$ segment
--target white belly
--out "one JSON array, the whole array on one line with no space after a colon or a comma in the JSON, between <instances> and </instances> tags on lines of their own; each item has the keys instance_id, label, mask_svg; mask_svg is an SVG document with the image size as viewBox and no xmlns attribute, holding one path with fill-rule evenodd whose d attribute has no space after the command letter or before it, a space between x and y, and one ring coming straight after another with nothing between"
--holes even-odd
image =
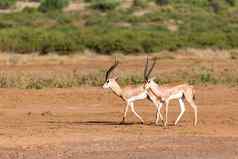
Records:
<instances>
[{"instance_id":1,"label":"white belly","mask_svg":"<svg viewBox=\"0 0 238 159\"><path fill-rule=\"evenodd\" d=\"M179 93L175 93L170 96L169 95L169 100L173 99L177 99L182 97L183 96L183 92L177 92Z\"/></svg>"},{"instance_id":2,"label":"white belly","mask_svg":"<svg viewBox=\"0 0 238 159\"><path fill-rule=\"evenodd\" d=\"M128 99L128 102L133 102L138 100L142 100L146 98L147 96L146 92L143 92L137 95L138 96L133 96Z\"/></svg>"}]
</instances>

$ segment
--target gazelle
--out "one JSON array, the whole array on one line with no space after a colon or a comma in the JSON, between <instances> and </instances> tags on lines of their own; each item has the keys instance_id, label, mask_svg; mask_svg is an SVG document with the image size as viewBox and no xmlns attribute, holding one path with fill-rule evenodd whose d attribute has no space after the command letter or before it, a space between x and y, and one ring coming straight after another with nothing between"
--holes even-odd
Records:
<instances>
[{"instance_id":1,"label":"gazelle","mask_svg":"<svg viewBox=\"0 0 238 159\"><path fill-rule=\"evenodd\" d=\"M158 107L158 113L160 113L160 110L163 105L166 107L165 112L166 113L165 118L164 126L168 125L167 124L168 114L168 107L170 100L174 99L178 99L179 101L180 109L180 113L176 120L174 124L176 125L178 123L182 116L185 111L184 99L186 99L193 109L194 111L194 126L198 125L197 124L197 106L194 101L195 99L194 91L193 86L186 84L179 85L174 87L163 87L158 85L154 80L154 78L151 78L149 79L150 74L154 67L156 62L156 58L153 59L153 64L150 69L148 73L146 75L144 85L144 89L155 96L159 99L160 99L160 103ZM147 59L145 67L145 72L147 72L148 64L148 56ZM159 119L157 114L156 124L157 122L158 124Z\"/></svg>"},{"instance_id":2,"label":"gazelle","mask_svg":"<svg viewBox=\"0 0 238 159\"><path fill-rule=\"evenodd\" d=\"M118 62L116 58L115 61L114 65L111 66L106 73L105 80L105 82L103 86L104 89L108 88L112 90L114 94L115 94L119 97L124 101L126 102L126 105L121 123L124 123L126 118L127 113L129 106L131 109L131 110L135 115L141 122L143 125L144 121L140 115L135 111L134 106L134 102L140 100L144 100L142 99L148 98L153 102L156 108L156 112L158 109L158 103L157 99L153 94L147 93L143 87L143 83L142 85L134 86L128 86L121 88L117 81L118 78L113 77L109 78L111 72L117 67L119 63ZM162 118L162 116L160 113L156 113L156 119L158 118L157 115L160 115L160 118Z\"/></svg>"}]
</instances>

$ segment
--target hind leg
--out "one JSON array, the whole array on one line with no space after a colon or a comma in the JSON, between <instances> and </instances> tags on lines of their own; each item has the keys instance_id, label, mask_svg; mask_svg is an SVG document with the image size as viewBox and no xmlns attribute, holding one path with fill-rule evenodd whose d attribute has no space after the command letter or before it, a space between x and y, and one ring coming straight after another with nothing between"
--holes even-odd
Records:
<instances>
[{"instance_id":1,"label":"hind leg","mask_svg":"<svg viewBox=\"0 0 238 159\"><path fill-rule=\"evenodd\" d=\"M125 123L126 116L128 111L129 104L128 102L125 108L122 121L120 122L121 124Z\"/></svg>"},{"instance_id":2,"label":"hind leg","mask_svg":"<svg viewBox=\"0 0 238 159\"><path fill-rule=\"evenodd\" d=\"M198 118L197 115L197 106L194 101L192 96L191 98L187 99L188 103L190 104L194 111L194 126L198 125L197 124L198 119L196 118Z\"/></svg>"}]
</instances>

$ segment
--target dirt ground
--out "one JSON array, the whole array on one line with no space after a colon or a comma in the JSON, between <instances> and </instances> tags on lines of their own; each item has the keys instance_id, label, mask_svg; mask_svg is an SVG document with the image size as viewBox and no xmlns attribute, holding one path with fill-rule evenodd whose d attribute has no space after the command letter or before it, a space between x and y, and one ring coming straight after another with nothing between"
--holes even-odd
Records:
<instances>
[{"instance_id":1,"label":"dirt ground","mask_svg":"<svg viewBox=\"0 0 238 159\"><path fill-rule=\"evenodd\" d=\"M128 114L126 124L120 125L119 123L122 118L122 114L125 104L109 90L104 90L99 87L94 87L84 86L79 88L59 89L30 90L8 89L0 89L0 159L61 159L97 158L144 159L163 158L167 159L184 158L194 159L207 158L212 158L221 159L225 158L234 159L238 159L238 87L231 87L218 85L214 86L195 86L197 98L195 99L199 109L199 121L197 127L193 127L192 123L193 119L193 113L191 108L186 104L186 110L185 114L180 122L176 127L172 125L178 114L179 110L177 100L171 103L169 109L169 125L166 129L162 125L154 126L155 111L154 106L148 100L137 102L135 107L137 111L143 118L146 121L144 125L139 124L138 121L130 111ZM34 64L30 62L26 64L8 65L1 61L1 71L66 71L79 67L79 71L88 71L95 69L102 68L111 63L110 58L98 57L96 62L95 58L89 57L71 63L66 61L62 63L40 64L41 63ZM173 71L178 68L187 68L199 60L175 59L165 59L160 61L161 66L160 70L167 71ZM130 56L120 68L123 70L132 71L143 65L142 61L145 57L135 57L136 61ZM230 61L216 60L212 65L217 68L235 67L238 61ZM207 64L211 65L211 60L200 60L199 64Z\"/></svg>"}]
</instances>

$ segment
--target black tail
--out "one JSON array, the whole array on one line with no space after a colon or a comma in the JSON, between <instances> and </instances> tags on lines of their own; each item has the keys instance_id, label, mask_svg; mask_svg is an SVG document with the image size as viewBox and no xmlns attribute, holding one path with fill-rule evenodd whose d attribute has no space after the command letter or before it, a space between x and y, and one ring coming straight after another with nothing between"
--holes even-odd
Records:
<instances>
[{"instance_id":1,"label":"black tail","mask_svg":"<svg viewBox=\"0 0 238 159\"><path fill-rule=\"evenodd\" d=\"M183 102L185 99L185 94L183 93L182 98Z\"/></svg>"},{"instance_id":2,"label":"black tail","mask_svg":"<svg viewBox=\"0 0 238 159\"><path fill-rule=\"evenodd\" d=\"M183 93L182 100L185 100L185 95ZM193 95L193 99L195 102L196 98L195 95Z\"/></svg>"}]
</instances>

